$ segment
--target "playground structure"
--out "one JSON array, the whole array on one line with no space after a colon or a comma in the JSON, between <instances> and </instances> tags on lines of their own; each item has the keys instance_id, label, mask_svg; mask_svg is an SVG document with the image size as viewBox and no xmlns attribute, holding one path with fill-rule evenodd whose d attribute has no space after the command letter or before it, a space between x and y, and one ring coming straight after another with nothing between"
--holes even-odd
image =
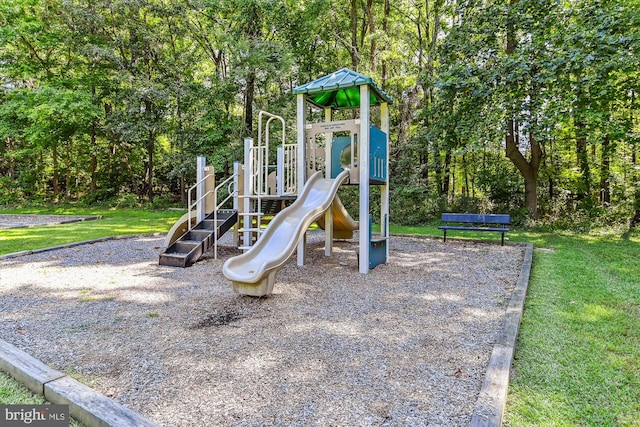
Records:
<instances>
[{"instance_id":1,"label":"playground structure","mask_svg":"<svg viewBox=\"0 0 640 427\"><path fill-rule=\"evenodd\" d=\"M185 267L194 263L205 251L212 250L217 257L217 242L220 236L233 227L237 244L245 252L226 261L222 272L233 284L234 292L261 297L272 292L277 271L296 253L298 266L304 265L306 254L306 230L315 221L325 232L325 256L332 256L333 239L351 239L354 230L359 229L358 248L358 270L363 274L388 259L389 183L388 171L389 123L388 106L393 100L368 77L345 68L294 89L297 100L297 143L286 143L284 118L265 112L259 112L257 144L250 138L245 139L244 164L234 164L234 175L215 186L213 168L205 166L205 158L199 157L197 182L189 191L189 210L167 234L165 242L166 250L160 256L159 264ZM359 186L359 216L357 221L350 216L336 194L342 184ZM380 218L375 220L381 231L375 238L372 229L374 219L370 213L370 185L380 185ZM281 137L275 166L270 163L270 136L279 132ZM308 107L324 110L324 122L307 124ZM355 120L332 120L335 110L356 110ZM376 106L379 117L379 127L371 125L371 111ZM264 228L264 221L267 216L274 216ZM234 209L221 209L232 201ZM192 203L194 189L197 194Z\"/></svg>"}]
</instances>

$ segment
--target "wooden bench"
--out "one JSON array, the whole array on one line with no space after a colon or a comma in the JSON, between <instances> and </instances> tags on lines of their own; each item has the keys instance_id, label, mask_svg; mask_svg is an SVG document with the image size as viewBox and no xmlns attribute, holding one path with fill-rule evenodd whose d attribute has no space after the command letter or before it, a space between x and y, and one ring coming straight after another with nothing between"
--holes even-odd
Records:
<instances>
[{"instance_id":1,"label":"wooden bench","mask_svg":"<svg viewBox=\"0 0 640 427\"><path fill-rule=\"evenodd\" d=\"M443 213L441 221L445 223L445 225L437 227L444 231L444 241L446 241L447 230L478 231L489 231L501 233L501 245L504 245L504 234L510 230L506 226L510 224L510 215L506 214L474 214L452 213ZM452 223L457 225L450 225Z\"/></svg>"}]
</instances>

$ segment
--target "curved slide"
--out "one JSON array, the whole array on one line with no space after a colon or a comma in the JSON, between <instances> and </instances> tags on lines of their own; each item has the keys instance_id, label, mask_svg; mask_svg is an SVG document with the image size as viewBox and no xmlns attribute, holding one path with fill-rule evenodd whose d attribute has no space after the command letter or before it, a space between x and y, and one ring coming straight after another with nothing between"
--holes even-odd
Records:
<instances>
[{"instance_id":1,"label":"curved slide","mask_svg":"<svg viewBox=\"0 0 640 427\"><path fill-rule=\"evenodd\" d=\"M295 202L283 210L270 222L265 231L256 244L243 254L229 259L225 263L223 267L223 273L227 279L232 281L234 291L241 294L256 296L263 296L271 293L275 282L275 275L292 255L307 229L315 221L330 207L342 182L348 177L349 171L345 170L335 179L324 179L321 172L317 172L310 177Z\"/></svg>"},{"instance_id":2,"label":"curved slide","mask_svg":"<svg viewBox=\"0 0 640 427\"><path fill-rule=\"evenodd\" d=\"M197 213L195 210L190 212L185 213L172 227L167 234L164 241L163 247L167 248L176 241L188 231L189 231L189 221L193 227L197 224Z\"/></svg>"},{"instance_id":3,"label":"curved slide","mask_svg":"<svg viewBox=\"0 0 640 427\"><path fill-rule=\"evenodd\" d=\"M359 228L359 222L353 219L348 212L337 195L336 195L332 203L333 215L333 235L334 239L353 239L353 231L360 229ZM316 222L319 227L324 230L325 228L325 219L322 215Z\"/></svg>"}]
</instances>

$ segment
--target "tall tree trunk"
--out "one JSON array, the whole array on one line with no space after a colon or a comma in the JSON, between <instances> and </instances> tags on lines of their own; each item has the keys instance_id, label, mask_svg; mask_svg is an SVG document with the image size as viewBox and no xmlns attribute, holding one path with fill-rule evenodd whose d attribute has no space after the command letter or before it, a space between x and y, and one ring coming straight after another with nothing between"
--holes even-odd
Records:
<instances>
[{"instance_id":1,"label":"tall tree trunk","mask_svg":"<svg viewBox=\"0 0 640 427\"><path fill-rule=\"evenodd\" d=\"M59 186L59 182L58 159L58 151L57 146L58 145L54 144L52 150L53 173L53 191L56 199L60 191Z\"/></svg>"},{"instance_id":2,"label":"tall tree trunk","mask_svg":"<svg viewBox=\"0 0 640 427\"><path fill-rule=\"evenodd\" d=\"M585 125L583 121L577 118L574 122L574 126L576 134L576 152L577 164L581 174L580 181L578 187L578 200L584 200L590 192L590 166L588 157L586 136L585 131Z\"/></svg>"},{"instance_id":3,"label":"tall tree trunk","mask_svg":"<svg viewBox=\"0 0 640 427\"><path fill-rule=\"evenodd\" d=\"M553 176L553 174L548 174L548 196L550 201L552 201L555 197L555 182ZM554 148L553 143L553 138L548 141L548 152L553 152ZM547 162L547 157L543 155L543 164L545 168L549 168L549 166Z\"/></svg>"},{"instance_id":4,"label":"tall tree trunk","mask_svg":"<svg viewBox=\"0 0 640 427\"><path fill-rule=\"evenodd\" d=\"M146 177L146 195L149 201L149 202L153 201L154 195L153 184L154 170L154 166L155 134L153 128L148 130L147 145L147 156L148 154ZM149 101L145 101L145 108L148 115L148 119L152 121L153 113L153 104Z\"/></svg>"},{"instance_id":5,"label":"tall tree trunk","mask_svg":"<svg viewBox=\"0 0 640 427\"><path fill-rule=\"evenodd\" d=\"M97 119L92 121L91 130L90 140L91 142L90 147L91 151L90 156L90 163L89 167L90 181L89 192L92 193L96 190L97 184L96 176L98 160L97 133ZM95 99L96 94L96 89L93 85L91 91L94 98Z\"/></svg>"},{"instance_id":6,"label":"tall tree trunk","mask_svg":"<svg viewBox=\"0 0 640 427\"><path fill-rule=\"evenodd\" d=\"M178 152L180 153L180 157L182 160L184 153L184 144L183 127L182 104L180 96L177 101L176 113L178 126L177 133L178 137L177 146ZM180 199L182 204L187 203L186 184L185 176L184 172L180 172L179 183Z\"/></svg>"},{"instance_id":7,"label":"tall tree trunk","mask_svg":"<svg viewBox=\"0 0 640 427\"><path fill-rule=\"evenodd\" d=\"M251 136L253 132L253 106L255 90L255 70L252 68L248 75L247 80L245 95L245 109L244 113L245 119L245 129L247 133L247 136Z\"/></svg>"},{"instance_id":8,"label":"tall tree trunk","mask_svg":"<svg viewBox=\"0 0 640 427\"><path fill-rule=\"evenodd\" d=\"M611 159L613 154L614 148L611 143L609 135L605 135L602 142L602 152L600 176L600 201L602 205L609 206L611 203L610 180L610 173Z\"/></svg>"},{"instance_id":9,"label":"tall tree trunk","mask_svg":"<svg viewBox=\"0 0 640 427\"><path fill-rule=\"evenodd\" d=\"M466 157L463 153L462 158L462 164L464 180L464 186L462 190L462 195L468 197L469 195L469 174L467 168L468 166L466 161Z\"/></svg>"},{"instance_id":10,"label":"tall tree trunk","mask_svg":"<svg viewBox=\"0 0 640 427\"><path fill-rule=\"evenodd\" d=\"M244 114L245 118L245 129L247 136L251 136L253 132L253 107L255 92L256 68L252 65L248 63L248 69L246 81ZM260 11L255 3L252 3L247 10L248 18L243 30L247 38L252 49L256 48L262 36L262 19Z\"/></svg>"},{"instance_id":11,"label":"tall tree trunk","mask_svg":"<svg viewBox=\"0 0 640 427\"><path fill-rule=\"evenodd\" d=\"M451 165L452 157L450 148L448 148L445 156L444 163L444 170L441 195L445 195L448 201L449 199L450 188L451 174Z\"/></svg>"},{"instance_id":12,"label":"tall tree trunk","mask_svg":"<svg viewBox=\"0 0 640 427\"><path fill-rule=\"evenodd\" d=\"M96 190L97 186L97 180L96 176L98 160L97 150L97 144L96 125L95 120L92 126L90 139L91 141L91 150L89 170L90 176L90 185L89 190L92 194Z\"/></svg>"},{"instance_id":13,"label":"tall tree trunk","mask_svg":"<svg viewBox=\"0 0 640 427\"><path fill-rule=\"evenodd\" d=\"M375 25L375 18L373 8L373 0L367 0L367 6L366 4L367 11L368 31L371 37L370 54L370 65L372 73L376 74L377 68L377 62L376 58L377 54L377 45L375 35L376 30Z\"/></svg>"},{"instance_id":14,"label":"tall tree trunk","mask_svg":"<svg viewBox=\"0 0 640 427\"><path fill-rule=\"evenodd\" d=\"M154 141L154 134L153 130L149 130L148 135L148 144L147 148L148 152L147 182L147 197L149 202L153 201L154 195L153 183L154 175L154 150L155 146Z\"/></svg>"},{"instance_id":15,"label":"tall tree trunk","mask_svg":"<svg viewBox=\"0 0 640 427\"><path fill-rule=\"evenodd\" d=\"M400 111L401 117L398 126L398 145L403 146L409 142L410 138L410 132L412 120L418 99L418 86L414 85L409 91L405 99L401 100Z\"/></svg>"},{"instance_id":16,"label":"tall tree trunk","mask_svg":"<svg viewBox=\"0 0 640 427\"><path fill-rule=\"evenodd\" d=\"M388 26L388 21L390 13L390 0L384 0L384 13L383 17L382 30L383 34L387 34ZM384 58L381 63L381 69L382 80L381 82L383 90L386 88L387 72L387 62Z\"/></svg>"},{"instance_id":17,"label":"tall tree trunk","mask_svg":"<svg viewBox=\"0 0 640 427\"><path fill-rule=\"evenodd\" d=\"M2 148L2 152L0 152L0 158L5 162L6 172L6 176L13 180L15 173L15 161L13 156L6 156L6 153L12 152L14 148L12 142L12 137L7 136L5 140L5 144Z\"/></svg>"},{"instance_id":18,"label":"tall tree trunk","mask_svg":"<svg viewBox=\"0 0 640 427\"><path fill-rule=\"evenodd\" d=\"M65 179L65 187L64 192L66 198L70 197L71 177L72 173L71 168L71 162L70 145L68 142L65 146L65 166L66 170Z\"/></svg>"},{"instance_id":19,"label":"tall tree trunk","mask_svg":"<svg viewBox=\"0 0 640 427\"><path fill-rule=\"evenodd\" d=\"M438 194L441 195L443 194L443 167L442 162L440 156L440 151L439 147L435 144L433 144L433 149L432 158L434 159L435 169L435 180L437 187Z\"/></svg>"},{"instance_id":20,"label":"tall tree trunk","mask_svg":"<svg viewBox=\"0 0 640 427\"><path fill-rule=\"evenodd\" d=\"M632 163L634 167L633 178L632 178L635 189L634 192L634 201L633 205L635 213L631 221L631 229L639 225L640 225L640 167L638 167L637 156L636 152L637 148L635 146L632 146L633 154L632 159Z\"/></svg>"},{"instance_id":21,"label":"tall tree trunk","mask_svg":"<svg viewBox=\"0 0 640 427\"><path fill-rule=\"evenodd\" d=\"M531 218L537 218L537 180L543 154L542 149L533 136L529 133L530 145L530 160L527 160L524 155L520 152L517 135L519 131L517 125L513 120L509 120L507 124L508 132L505 139L506 147L506 157L509 158L519 171L524 180L525 188L525 207L529 208Z\"/></svg>"},{"instance_id":22,"label":"tall tree trunk","mask_svg":"<svg viewBox=\"0 0 640 427\"><path fill-rule=\"evenodd\" d=\"M537 218L537 212L538 203L537 195L537 179L543 155L542 149L533 135L529 132L530 146L530 159L527 160L519 147L519 125L512 119L507 120L507 132L505 138L505 154L517 168L524 180L525 188L525 207L529 208L531 218ZM505 53L508 55L514 55L516 47L516 34L513 20L509 20L507 27L507 43ZM518 0L510 0L510 6L512 7L516 4Z\"/></svg>"},{"instance_id":23,"label":"tall tree trunk","mask_svg":"<svg viewBox=\"0 0 640 427\"><path fill-rule=\"evenodd\" d=\"M357 72L360 60L360 56L358 52L358 0L351 0L350 8L351 28L351 36L350 57L351 55L352 69Z\"/></svg>"},{"instance_id":24,"label":"tall tree trunk","mask_svg":"<svg viewBox=\"0 0 640 427\"><path fill-rule=\"evenodd\" d=\"M633 182L635 190L634 193L634 204L633 204L635 213L631 221L631 229L639 225L640 225L640 169L637 162L637 150L638 148L636 144L632 144L632 163L634 167ZM635 126L635 119L633 114L635 105L635 91L631 91L631 99L630 118L630 122Z\"/></svg>"},{"instance_id":25,"label":"tall tree trunk","mask_svg":"<svg viewBox=\"0 0 640 427\"><path fill-rule=\"evenodd\" d=\"M428 148L430 147L425 147L424 152L421 153L419 157L420 169L421 184L427 189L429 185L429 153Z\"/></svg>"},{"instance_id":26,"label":"tall tree trunk","mask_svg":"<svg viewBox=\"0 0 640 427\"><path fill-rule=\"evenodd\" d=\"M587 148L586 125L582 117L585 106L584 99L584 95L580 86L581 77L579 73L576 78L578 86L576 93L576 104L573 118L576 141L576 153L577 165L580 171L580 178L577 190L577 196L578 200L584 200L589 194L591 189L590 180L591 182L589 157Z\"/></svg>"}]
</instances>

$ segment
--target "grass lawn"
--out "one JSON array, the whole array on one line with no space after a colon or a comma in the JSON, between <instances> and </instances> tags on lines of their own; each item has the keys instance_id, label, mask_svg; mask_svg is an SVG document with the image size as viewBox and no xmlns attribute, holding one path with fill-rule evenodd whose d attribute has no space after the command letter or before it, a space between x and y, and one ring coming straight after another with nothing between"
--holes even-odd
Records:
<instances>
[{"instance_id":1,"label":"grass lawn","mask_svg":"<svg viewBox=\"0 0 640 427\"><path fill-rule=\"evenodd\" d=\"M48 404L43 397L39 395L35 395L29 390L4 372L0 371L0 404L5 405L37 405ZM71 419L69 423L70 427L82 427L84 426L74 419Z\"/></svg>"},{"instance_id":2,"label":"grass lawn","mask_svg":"<svg viewBox=\"0 0 640 427\"><path fill-rule=\"evenodd\" d=\"M640 426L640 237L638 233L627 239L621 238L622 233L594 233L579 235L570 233L517 235L518 239L532 241L536 246L531 279L525 304L523 319L516 347L507 403L505 426Z\"/></svg>"},{"instance_id":3,"label":"grass lawn","mask_svg":"<svg viewBox=\"0 0 640 427\"><path fill-rule=\"evenodd\" d=\"M640 232L623 239L621 231L578 233L567 232L539 233L514 230L507 235L509 241L533 242L535 247L532 273L514 359L504 424L509 426L640 426ZM115 210L66 210L0 211L0 213L26 213L92 215L101 215L106 219L64 225L23 229L3 230L0 239L0 254L119 234L166 232L182 213L173 211ZM15 382L0 374L0 403L31 402L29 395L22 394ZM441 237L442 233L436 225L423 227L391 227L392 233L433 235ZM461 236L499 242L498 233L458 233L450 232L451 237Z\"/></svg>"},{"instance_id":4,"label":"grass lawn","mask_svg":"<svg viewBox=\"0 0 640 427\"><path fill-rule=\"evenodd\" d=\"M156 232L167 232L175 222L185 212L164 210L118 209L42 208L44 209L0 210L0 214L28 214L92 216L101 215L103 219L90 221L42 227L9 229L3 230L0 235L0 255L16 252L54 246L67 243L118 235L155 233Z\"/></svg>"},{"instance_id":5,"label":"grass lawn","mask_svg":"<svg viewBox=\"0 0 640 427\"><path fill-rule=\"evenodd\" d=\"M38 395L35 395L29 390L21 384L16 381L6 373L0 371L0 404L42 404L46 403L43 397Z\"/></svg>"}]
</instances>

